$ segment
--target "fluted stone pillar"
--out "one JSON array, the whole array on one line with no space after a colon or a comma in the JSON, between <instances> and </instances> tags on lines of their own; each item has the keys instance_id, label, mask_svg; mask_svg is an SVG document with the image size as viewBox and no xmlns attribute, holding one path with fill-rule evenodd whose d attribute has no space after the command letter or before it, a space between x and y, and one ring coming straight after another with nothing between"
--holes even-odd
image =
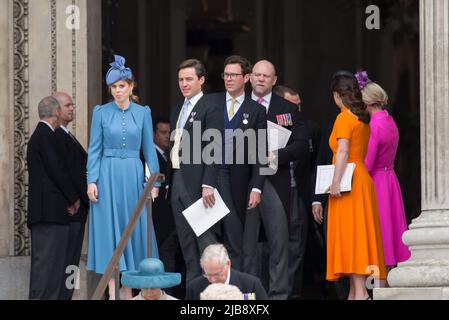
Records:
<instances>
[{"instance_id":1,"label":"fluted stone pillar","mask_svg":"<svg viewBox=\"0 0 449 320\"><path fill-rule=\"evenodd\" d=\"M421 148L422 212L421 216L414 220L409 229L403 236L403 241L410 249L412 254L409 260L401 264L389 274L388 281L391 288L385 289L378 289L374 291L375 299L424 299L449 300L449 121L449 0L420 0L420 29L421 55L420 59L421 75ZM407 188L403 185L403 193L408 192Z\"/></svg>"}]
</instances>

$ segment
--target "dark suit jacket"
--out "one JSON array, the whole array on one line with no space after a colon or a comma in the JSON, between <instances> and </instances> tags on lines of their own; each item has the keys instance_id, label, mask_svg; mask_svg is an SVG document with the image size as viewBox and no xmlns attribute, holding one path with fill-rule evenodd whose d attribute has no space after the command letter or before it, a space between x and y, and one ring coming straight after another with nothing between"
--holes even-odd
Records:
<instances>
[{"instance_id":1,"label":"dark suit jacket","mask_svg":"<svg viewBox=\"0 0 449 320\"><path fill-rule=\"evenodd\" d=\"M87 177L86 173L87 159L87 153L79 142L63 130L60 128L55 131L55 136L57 143L57 152L61 157L66 169L70 175L70 180L76 191L79 199L80 197L80 208L76 215L70 218L71 221L76 221L84 223L86 222L89 205L89 200L87 194Z\"/></svg>"},{"instance_id":2,"label":"dark suit jacket","mask_svg":"<svg viewBox=\"0 0 449 320\"><path fill-rule=\"evenodd\" d=\"M249 274L240 272L231 268L230 279L230 284L238 287L243 294L255 293L256 297L256 300L268 300L267 294L260 281L257 277ZM187 285L186 292L186 296L185 300L200 300L200 295L210 284L208 280L205 277L201 276L194 279L189 283Z\"/></svg>"},{"instance_id":3,"label":"dark suit jacket","mask_svg":"<svg viewBox=\"0 0 449 320\"><path fill-rule=\"evenodd\" d=\"M305 126L306 126L308 135L308 143L307 154L303 160L298 161L297 165L294 171L299 197L303 200L306 207L309 211L311 208L312 200L315 194L315 175L317 163L317 158L320 147L321 135L321 131L318 125L313 121L307 118L303 118Z\"/></svg>"},{"instance_id":4,"label":"dark suit jacket","mask_svg":"<svg viewBox=\"0 0 449 320\"><path fill-rule=\"evenodd\" d=\"M168 199L168 195L167 180L159 187L159 196L155 200L153 206L153 219L155 232L157 241L159 246L163 246L162 245L170 234L175 230L175 224L172 210ZM168 165L168 161L164 159L158 150L156 150L157 155L160 169L160 173L167 176Z\"/></svg>"},{"instance_id":5,"label":"dark suit jacket","mask_svg":"<svg viewBox=\"0 0 449 320\"><path fill-rule=\"evenodd\" d=\"M75 188L72 184L69 174L62 164L61 158L57 153L55 134L46 124L40 122L37 126L29 141L27 151L27 162L29 178L28 205L28 216L27 223L28 227L38 223L49 223L66 224L71 220L66 208L75 203L79 197Z\"/></svg>"},{"instance_id":6,"label":"dark suit jacket","mask_svg":"<svg viewBox=\"0 0 449 320\"><path fill-rule=\"evenodd\" d=\"M249 196L249 192L254 188L257 188L263 191L265 176L261 175L261 168L265 166L266 158L262 159L256 154L253 153L257 150L254 145L249 146L248 139L238 145L238 141L234 137L234 161L230 168L232 196L237 212L244 223ZM240 117L237 129L241 129L244 132L250 129L256 130L256 136L258 131L262 129L266 131L267 123L266 109L262 106L252 100L250 96L246 96L244 101L239 110ZM219 111L220 117L220 129L224 136L224 112L226 105L226 92L209 95L209 98ZM237 154L236 149L238 146L240 154L243 149L243 164L237 164L236 158ZM244 124L244 115L247 115L248 124ZM256 145L259 144L257 137ZM252 162L249 160L257 160Z\"/></svg>"},{"instance_id":7,"label":"dark suit jacket","mask_svg":"<svg viewBox=\"0 0 449 320\"><path fill-rule=\"evenodd\" d=\"M292 126L285 125L284 127L292 132L289 142L285 148L278 150L278 169L276 173L268 178L277 192L283 204L288 221L290 215L291 183L290 162L297 160L301 162L308 158L308 133L306 125L304 121L301 117L297 106L273 93L267 116L268 120L278 125L277 116L280 115L291 115L293 124Z\"/></svg>"},{"instance_id":8,"label":"dark suit jacket","mask_svg":"<svg viewBox=\"0 0 449 320\"><path fill-rule=\"evenodd\" d=\"M203 149L210 143L201 141L203 133L207 130L212 129L218 129L220 126L221 113L219 113L217 109L209 100L207 96L203 96L196 104L188 118L184 127L184 132L181 143L180 149L190 151L190 164L181 162L180 167L184 181L188 184L188 191L191 197L195 201L202 197L202 185L206 185L217 188L218 184L217 179L217 165L212 164L208 165L204 164L201 154L195 153L194 143L201 148L197 148L202 153ZM171 111L170 121L172 134L176 127L177 123L184 101L174 106ZM173 187L171 183L172 169L172 164L169 163L168 177L170 185L170 189ZM200 135L194 136L194 126L201 127L199 131ZM200 164L193 164L193 157L199 157ZM170 141L170 156L174 145L174 141ZM186 138L188 132L190 139ZM190 122L191 118L195 122ZM213 143L217 144L219 142L215 141Z\"/></svg>"},{"instance_id":9,"label":"dark suit jacket","mask_svg":"<svg viewBox=\"0 0 449 320\"><path fill-rule=\"evenodd\" d=\"M317 166L322 165L328 165L332 164L333 154L332 150L330 148L329 143L329 139L332 132L333 122L331 123L327 123L322 126L323 127L320 141L317 154L317 159L316 164ZM313 189L312 198L312 202L322 202L323 206L327 203L328 199L328 195L315 195L316 171L316 166L313 171L312 182L313 182L312 191Z\"/></svg>"}]
</instances>

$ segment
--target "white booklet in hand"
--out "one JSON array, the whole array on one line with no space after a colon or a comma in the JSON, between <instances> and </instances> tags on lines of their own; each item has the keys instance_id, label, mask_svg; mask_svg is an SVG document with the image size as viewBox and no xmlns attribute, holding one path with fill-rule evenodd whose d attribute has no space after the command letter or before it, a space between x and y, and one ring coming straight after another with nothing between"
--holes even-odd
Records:
<instances>
[{"instance_id":1,"label":"white booklet in hand","mask_svg":"<svg viewBox=\"0 0 449 320\"><path fill-rule=\"evenodd\" d=\"M332 183L335 169L335 165L326 165L324 166L317 166L317 172L316 183L315 194L319 195L320 194L326 194L327 189L328 190ZM352 178L355 168L355 163L348 163L342 178L341 183L341 192L347 192L352 190Z\"/></svg>"},{"instance_id":2,"label":"white booklet in hand","mask_svg":"<svg viewBox=\"0 0 449 320\"><path fill-rule=\"evenodd\" d=\"M197 237L201 236L205 232L227 215L230 211L222 199L220 195L216 189L214 191L215 199L215 203L214 207L205 209L203 202L203 199L201 198L187 209L183 211L183 213L190 226L191 226Z\"/></svg>"},{"instance_id":3,"label":"white booklet in hand","mask_svg":"<svg viewBox=\"0 0 449 320\"><path fill-rule=\"evenodd\" d=\"M267 125L268 147L268 151L272 152L286 147L292 133L291 131L268 120Z\"/></svg>"}]
</instances>

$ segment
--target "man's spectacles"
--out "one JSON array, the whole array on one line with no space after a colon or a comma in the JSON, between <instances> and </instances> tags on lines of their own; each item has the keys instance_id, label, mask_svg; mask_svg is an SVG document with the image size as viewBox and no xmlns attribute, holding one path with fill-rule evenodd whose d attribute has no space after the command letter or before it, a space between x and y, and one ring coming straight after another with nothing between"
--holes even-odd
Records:
<instances>
[{"instance_id":1,"label":"man's spectacles","mask_svg":"<svg viewBox=\"0 0 449 320\"><path fill-rule=\"evenodd\" d=\"M234 80L239 76L243 76L243 74L239 73L241 74L231 73L222 73L221 75L222 79L227 80L225 79L231 78L229 79Z\"/></svg>"}]
</instances>

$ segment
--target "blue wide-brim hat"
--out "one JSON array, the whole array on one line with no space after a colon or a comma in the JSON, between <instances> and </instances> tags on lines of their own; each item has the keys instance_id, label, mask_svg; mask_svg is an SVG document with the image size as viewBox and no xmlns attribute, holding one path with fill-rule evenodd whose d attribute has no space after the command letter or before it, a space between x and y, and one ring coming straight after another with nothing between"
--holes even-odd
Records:
<instances>
[{"instance_id":1,"label":"blue wide-brim hat","mask_svg":"<svg viewBox=\"0 0 449 320\"><path fill-rule=\"evenodd\" d=\"M116 82L122 80L131 80L133 79L133 75L131 69L126 67L125 64L126 61L124 57L118 55L114 55L115 62L110 63L111 68L108 71L106 75L106 83L109 87L110 86Z\"/></svg>"},{"instance_id":2,"label":"blue wide-brim hat","mask_svg":"<svg viewBox=\"0 0 449 320\"><path fill-rule=\"evenodd\" d=\"M179 285L181 282L181 273L173 273L165 272L164 266L161 260L153 258L147 258L140 262L138 271L131 271L123 272L121 281L122 285L129 288L142 289L160 289L173 287Z\"/></svg>"}]
</instances>

